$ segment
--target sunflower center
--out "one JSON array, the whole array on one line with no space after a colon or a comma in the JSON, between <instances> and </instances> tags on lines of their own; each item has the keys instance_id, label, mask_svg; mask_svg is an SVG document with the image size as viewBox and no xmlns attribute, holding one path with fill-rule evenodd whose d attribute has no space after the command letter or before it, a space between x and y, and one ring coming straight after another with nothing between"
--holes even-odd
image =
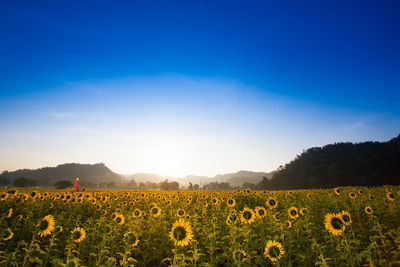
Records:
<instances>
[{"instance_id":1,"label":"sunflower center","mask_svg":"<svg viewBox=\"0 0 400 267\"><path fill-rule=\"evenodd\" d=\"M243 257L244 259L244 254L240 251L236 251L234 256L237 261L242 261Z\"/></svg>"},{"instance_id":2,"label":"sunflower center","mask_svg":"<svg viewBox=\"0 0 400 267\"><path fill-rule=\"evenodd\" d=\"M258 212L260 216L264 215L265 211L264 213L264 210L260 209Z\"/></svg>"},{"instance_id":3,"label":"sunflower center","mask_svg":"<svg viewBox=\"0 0 400 267\"><path fill-rule=\"evenodd\" d=\"M158 213L158 209L157 208L153 208L152 211L153 214L157 214Z\"/></svg>"},{"instance_id":4,"label":"sunflower center","mask_svg":"<svg viewBox=\"0 0 400 267\"><path fill-rule=\"evenodd\" d=\"M73 234L73 238L74 240L78 240L81 236L81 232L79 231L75 231Z\"/></svg>"},{"instance_id":5,"label":"sunflower center","mask_svg":"<svg viewBox=\"0 0 400 267\"><path fill-rule=\"evenodd\" d=\"M269 200L269 204L272 206L274 206L276 204L275 200Z\"/></svg>"},{"instance_id":6,"label":"sunflower center","mask_svg":"<svg viewBox=\"0 0 400 267\"><path fill-rule=\"evenodd\" d=\"M47 229L49 224L47 220L42 220L40 224L39 225L39 230L43 231Z\"/></svg>"},{"instance_id":7,"label":"sunflower center","mask_svg":"<svg viewBox=\"0 0 400 267\"><path fill-rule=\"evenodd\" d=\"M297 215L297 211L293 209L290 211L290 213L292 216L296 216Z\"/></svg>"},{"instance_id":8,"label":"sunflower center","mask_svg":"<svg viewBox=\"0 0 400 267\"><path fill-rule=\"evenodd\" d=\"M346 222L350 221L350 217L347 215L343 215L342 218L342 220Z\"/></svg>"},{"instance_id":9,"label":"sunflower center","mask_svg":"<svg viewBox=\"0 0 400 267\"><path fill-rule=\"evenodd\" d=\"M127 242L130 244L134 244L136 241L136 237L133 233L129 233L127 236Z\"/></svg>"},{"instance_id":10,"label":"sunflower center","mask_svg":"<svg viewBox=\"0 0 400 267\"><path fill-rule=\"evenodd\" d=\"M122 219L119 217L118 217L115 219L117 223L121 223Z\"/></svg>"},{"instance_id":11,"label":"sunflower center","mask_svg":"<svg viewBox=\"0 0 400 267\"><path fill-rule=\"evenodd\" d=\"M337 230L341 230L343 227L343 223L341 219L337 218L333 218L331 221L331 224L333 228Z\"/></svg>"},{"instance_id":12,"label":"sunflower center","mask_svg":"<svg viewBox=\"0 0 400 267\"><path fill-rule=\"evenodd\" d=\"M181 226L179 226L174 229L173 234L174 238L178 241L180 241L184 239L185 239L186 235L186 230Z\"/></svg>"},{"instance_id":13,"label":"sunflower center","mask_svg":"<svg viewBox=\"0 0 400 267\"><path fill-rule=\"evenodd\" d=\"M243 213L243 217L247 220L250 220L252 217L252 213L250 211L246 211Z\"/></svg>"},{"instance_id":14,"label":"sunflower center","mask_svg":"<svg viewBox=\"0 0 400 267\"><path fill-rule=\"evenodd\" d=\"M280 255L280 251L278 247L274 246L273 246L269 248L268 252L271 257L276 258Z\"/></svg>"}]
</instances>

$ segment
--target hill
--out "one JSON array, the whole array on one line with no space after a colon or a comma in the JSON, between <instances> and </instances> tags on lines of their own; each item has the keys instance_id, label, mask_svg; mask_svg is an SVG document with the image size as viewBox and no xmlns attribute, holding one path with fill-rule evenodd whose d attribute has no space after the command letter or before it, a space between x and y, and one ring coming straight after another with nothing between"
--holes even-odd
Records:
<instances>
[{"instance_id":1,"label":"hill","mask_svg":"<svg viewBox=\"0 0 400 267\"><path fill-rule=\"evenodd\" d=\"M314 147L307 150L293 160L277 171L269 181L263 181L260 189L271 189L275 190L288 189L325 188L340 186L351 186L358 185L363 186L396 185L400 184L400 135L387 142L341 143L330 144L323 147Z\"/></svg>"},{"instance_id":2,"label":"hill","mask_svg":"<svg viewBox=\"0 0 400 267\"><path fill-rule=\"evenodd\" d=\"M104 183L117 182L121 180L121 176L113 172L102 163L94 164L93 165L89 164L68 163L52 167L46 167L34 170L28 169L23 169L12 172L5 171L0 175L6 177L12 181L20 177L30 178L38 182L39 185L46 186L53 185L56 181L65 180L74 181L76 177L80 177L80 183L82 186L93 185L100 183Z\"/></svg>"},{"instance_id":3,"label":"hill","mask_svg":"<svg viewBox=\"0 0 400 267\"><path fill-rule=\"evenodd\" d=\"M232 186L236 187L239 186L239 187L246 183L256 184L262 181L264 176L269 180L272 176L273 172L268 173L264 172L258 172L246 171L242 170L235 173L219 174L213 177L201 176L189 175L183 178L177 180L181 184L186 186L190 182L193 184L199 184L203 185L208 183L217 182L221 183L222 182L228 183Z\"/></svg>"}]
</instances>

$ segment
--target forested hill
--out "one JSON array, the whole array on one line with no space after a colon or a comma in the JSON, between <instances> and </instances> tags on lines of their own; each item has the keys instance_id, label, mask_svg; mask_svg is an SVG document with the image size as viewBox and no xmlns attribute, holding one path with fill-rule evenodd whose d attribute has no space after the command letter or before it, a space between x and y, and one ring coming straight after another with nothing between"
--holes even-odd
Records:
<instances>
[{"instance_id":1,"label":"forested hill","mask_svg":"<svg viewBox=\"0 0 400 267\"><path fill-rule=\"evenodd\" d=\"M89 164L67 163L69 164L64 164L53 167L46 167L34 170L27 169L23 169L12 172L3 172L1 176L5 176L12 181L20 177L24 177L32 179L36 181L40 185L53 185L55 181L63 180L74 181L76 177L79 177L81 185L89 185L93 184L102 183L117 182L121 180L121 176L113 172L107 167L103 163L93 164Z\"/></svg>"},{"instance_id":2,"label":"forested hill","mask_svg":"<svg viewBox=\"0 0 400 267\"><path fill-rule=\"evenodd\" d=\"M400 135L387 142L341 143L330 144L323 147L314 147L307 150L293 160L277 171L269 181L265 180L262 183L262 189L292 189L315 188L327 188L339 186L349 186L353 185L372 186L377 186L387 184L396 185L400 184Z\"/></svg>"}]
</instances>

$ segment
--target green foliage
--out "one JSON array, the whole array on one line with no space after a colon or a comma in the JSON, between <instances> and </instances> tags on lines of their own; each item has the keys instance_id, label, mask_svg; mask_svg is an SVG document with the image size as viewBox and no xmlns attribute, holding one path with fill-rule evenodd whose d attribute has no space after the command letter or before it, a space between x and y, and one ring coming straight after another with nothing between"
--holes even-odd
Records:
<instances>
[{"instance_id":1,"label":"green foliage","mask_svg":"<svg viewBox=\"0 0 400 267\"><path fill-rule=\"evenodd\" d=\"M395 266L400 263L400 186L385 186L376 188L358 187L344 187L337 190L261 191L204 191L198 192L105 190L78 192L70 190L10 190L1 192L3 197L0 202L0 265L5 266L231 266ZM172 226L181 216L189 224L194 235L184 246L176 246L169 236ZM349 212L351 220L340 235L333 235L325 225L326 214L338 214L343 211ZM49 214L53 216L55 223L49 234L42 237L38 235L38 226L41 220ZM256 217L253 221L246 223L240 213L246 208L256 210L261 207L266 210L265 215ZM274 261L264 253L268 241L275 241L282 245L283 250L273 249L273 256L282 255ZM77 227L82 228L85 232L84 238L75 243L70 232ZM288 212L293 206L299 210L299 217L292 218ZM149 211L155 205L161 210L161 214L154 214ZM124 217L123 223L118 223L115 219L115 213ZM135 209L143 211L142 216L132 216ZM267 204L272 197L278 205L273 207ZM228 199L235 199L235 204L228 206ZM369 215L364 209L368 206L373 210ZM177 214L180 209L185 211L184 215ZM228 221L229 216L239 220Z\"/></svg>"},{"instance_id":2,"label":"green foliage","mask_svg":"<svg viewBox=\"0 0 400 267\"><path fill-rule=\"evenodd\" d=\"M400 136L387 142L367 142L355 144L351 143L339 143L327 145L323 147L317 147L311 148L305 151L294 160L283 167L280 167L271 180L263 180L259 185L259 189L279 190L288 189L325 188L330 188L338 186L371 186L394 185L400 184Z\"/></svg>"}]
</instances>

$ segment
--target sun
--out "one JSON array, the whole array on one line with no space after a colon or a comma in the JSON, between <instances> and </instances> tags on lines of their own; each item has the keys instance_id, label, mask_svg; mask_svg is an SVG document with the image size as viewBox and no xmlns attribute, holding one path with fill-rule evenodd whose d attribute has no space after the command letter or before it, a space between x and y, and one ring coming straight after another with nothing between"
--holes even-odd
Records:
<instances>
[{"instance_id":1,"label":"sun","mask_svg":"<svg viewBox=\"0 0 400 267\"><path fill-rule=\"evenodd\" d=\"M150 147L147 153L146 157L149 162L151 172L157 174L164 176L177 176L181 175L182 169L182 164L186 155L183 147L179 143L173 142L174 143L166 141L164 142L157 142L157 145Z\"/></svg>"}]
</instances>

